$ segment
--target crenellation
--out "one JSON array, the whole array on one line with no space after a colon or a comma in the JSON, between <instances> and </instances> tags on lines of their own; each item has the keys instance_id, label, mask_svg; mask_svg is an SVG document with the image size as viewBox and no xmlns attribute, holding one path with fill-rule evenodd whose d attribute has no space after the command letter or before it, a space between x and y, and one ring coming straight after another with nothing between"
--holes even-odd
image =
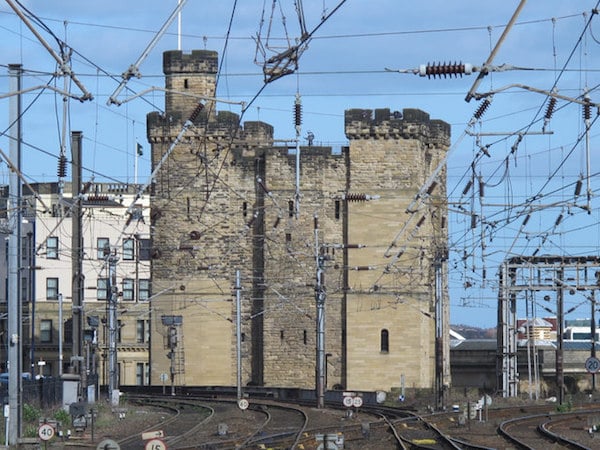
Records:
<instances>
[{"instance_id":1,"label":"crenellation","mask_svg":"<svg viewBox=\"0 0 600 450\"><path fill-rule=\"evenodd\" d=\"M419 139L431 145L449 145L450 125L440 120L430 120L429 114L417 109L404 108L402 112L396 111L392 112L386 108L373 110L365 109L355 109L347 110L345 114L345 134L350 139L375 139L379 140L396 139Z\"/></svg>"},{"instance_id":2,"label":"crenellation","mask_svg":"<svg viewBox=\"0 0 600 450\"><path fill-rule=\"evenodd\" d=\"M274 130L273 126L264 122L260 121L248 121L244 123L244 139L249 142L254 142L259 143L264 146L265 145L272 145L273 140Z\"/></svg>"},{"instance_id":3,"label":"crenellation","mask_svg":"<svg viewBox=\"0 0 600 450\"><path fill-rule=\"evenodd\" d=\"M211 74L216 75L218 68L218 52L209 50L194 50L190 53L185 53L179 50L172 50L163 53L163 72L165 75L180 74Z\"/></svg>"}]
</instances>

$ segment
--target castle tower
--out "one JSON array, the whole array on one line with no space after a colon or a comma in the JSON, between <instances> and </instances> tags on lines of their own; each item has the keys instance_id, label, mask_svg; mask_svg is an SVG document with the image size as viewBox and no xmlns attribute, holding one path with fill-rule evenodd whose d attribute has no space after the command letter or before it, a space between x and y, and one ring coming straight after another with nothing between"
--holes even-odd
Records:
<instances>
[{"instance_id":1,"label":"castle tower","mask_svg":"<svg viewBox=\"0 0 600 450\"><path fill-rule=\"evenodd\" d=\"M348 266L366 269L349 271L346 302L348 386L353 389L384 389L389 386L399 386L402 380L407 388L431 388L438 377L438 388L449 385L449 336L436 337L436 326L445 328L448 336L449 317L445 265L447 249L445 169L414 211L407 211L418 192L443 159L450 142L450 127L446 122L430 119L427 113L413 108L391 113L389 109L374 110L350 110L345 112L345 132L350 141L349 156L350 172L348 192L378 197L372 201L347 201L348 242L367 245L362 249L349 251Z\"/></svg>"},{"instance_id":2,"label":"castle tower","mask_svg":"<svg viewBox=\"0 0 600 450\"><path fill-rule=\"evenodd\" d=\"M322 282L327 296L325 308L327 387L373 390L399 386L401 373L411 387L432 388L436 372L436 321L431 319L438 305L447 305L447 295L434 292L446 238L444 185L428 196L423 223L409 242L408 258L393 266L390 274L384 270L387 258L382 254L407 219L404 210L430 172L443 157L449 141L449 126L417 110L405 110L402 120L385 111L353 110L346 112L346 131L351 146L335 154L330 147L302 147L300 155L300 204L296 198L294 150L274 145L272 126L262 122L241 123L235 113L217 111L211 101L176 144L176 140L199 98L214 98L216 53L203 51L190 53L166 52L163 60L168 90L165 114L148 114L148 138L151 143L153 168L156 172L152 193L153 263L151 381L157 385L166 373L175 385L236 385L236 271L241 272L242 364L242 385L315 388L317 254L322 251L324 264ZM352 202L360 194L378 195L380 200ZM353 270L361 265L376 265L373 271ZM347 248L355 244L366 244L367 248Z\"/></svg>"},{"instance_id":3,"label":"castle tower","mask_svg":"<svg viewBox=\"0 0 600 450\"><path fill-rule=\"evenodd\" d=\"M168 51L163 54L163 71L165 75L165 110L174 115L191 113L201 98L214 99L216 92L216 78L218 67L218 56L215 51L201 50L194 50L188 55L180 51ZM207 100L203 114L211 114L210 120L214 120L215 106L213 100ZM185 120L186 116L181 118Z\"/></svg>"},{"instance_id":4,"label":"castle tower","mask_svg":"<svg viewBox=\"0 0 600 450\"><path fill-rule=\"evenodd\" d=\"M150 113L147 118L147 135L152 147L152 169L156 174L152 188L151 215L153 230L153 257L152 264L153 284L151 366L151 383L160 384L166 378L175 385L193 384L230 385L235 383L233 338L232 311L232 273L229 259L236 260L236 265L248 265L250 260L237 260L235 255L247 253L233 241L232 230L242 231L244 225L243 220L231 222L232 192L228 187L230 146L238 131L238 117L231 113L216 114L214 103L203 99L214 98L217 63L217 53L210 51L194 51L188 55L178 50L164 53L163 64L167 88L165 114ZM191 116L200 101L206 106L195 117ZM176 140L187 126L182 138Z\"/></svg>"}]
</instances>

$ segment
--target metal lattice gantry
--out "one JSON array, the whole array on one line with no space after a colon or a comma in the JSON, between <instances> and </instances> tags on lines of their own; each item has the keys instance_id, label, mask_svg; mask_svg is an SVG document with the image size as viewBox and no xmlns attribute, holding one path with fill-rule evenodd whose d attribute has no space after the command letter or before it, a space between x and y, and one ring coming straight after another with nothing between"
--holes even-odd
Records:
<instances>
[{"instance_id":1,"label":"metal lattice gantry","mask_svg":"<svg viewBox=\"0 0 600 450\"><path fill-rule=\"evenodd\" d=\"M556 372L559 400L562 404L563 371L562 362L564 323L564 293L591 292L600 288L600 256L522 256L509 258L503 262L500 272L498 307L498 387L504 397L517 397L518 380L517 361L517 320L518 302L522 294L544 291L554 291L556 296L545 295L545 299L549 302L555 299L557 326L557 343Z\"/></svg>"}]
</instances>

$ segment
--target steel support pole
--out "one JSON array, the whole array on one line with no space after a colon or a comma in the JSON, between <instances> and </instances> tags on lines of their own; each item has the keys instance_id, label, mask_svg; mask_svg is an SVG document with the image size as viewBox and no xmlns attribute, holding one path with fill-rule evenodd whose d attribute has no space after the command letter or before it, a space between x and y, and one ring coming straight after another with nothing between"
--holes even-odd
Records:
<instances>
[{"instance_id":1,"label":"steel support pole","mask_svg":"<svg viewBox=\"0 0 600 450\"><path fill-rule=\"evenodd\" d=\"M22 191L19 176L21 169L21 142L22 138L21 117L21 94L10 97L9 112L10 159L19 172L11 171L9 175L9 223L10 233L8 243L8 343L8 364L9 382L8 391L9 413L8 442L11 446L17 444L21 434L22 420L21 381L22 353L22 325L21 278L20 274L21 262L21 205ZM10 84L9 91L18 93L21 89L21 82L22 68L20 64L10 64L9 69Z\"/></svg>"},{"instance_id":2,"label":"steel support pole","mask_svg":"<svg viewBox=\"0 0 600 450\"><path fill-rule=\"evenodd\" d=\"M63 321L63 294L59 292L58 297L58 309L59 307L58 314L58 340L59 338L58 347L58 353L59 351L58 357L59 365L58 370L59 378L61 378L63 374L63 330L64 326Z\"/></svg>"},{"instance_id":3,"label":"steel support pole","mask_svg":"<svg viewBox=\"0 0 600 450\"><path fill-rule=\"evenodd\" d=\"M117 318L117 309L118 287L116 279L116 267L117 257L109 253L107 260L109 268L109 284L108 313L109 349L109 393L111 405L118 405L118 374L117 351L117 329L118 325Z\"/></svg>"},{"instance_id":4,"label":"steel support pole","mask_svg":"<svg viewBox=\"0 0 600 450\"><path fill-rule=\"evenodd\" d=\"M300 96L297 92L295 103L295 120L296 138L295 143L296 143L295 166L295 215L297 219L299 217L300 205L300 200L301 196L300 191L300 151L301 153L300 144L301 122L301 101Z\"/></svg>"},{"instance_id":5,"label":"steel support pole","mask_svg":"<svg viewBox=\"0 0 600 450\"><path fill-rule=\"evenodd\" d=\"M72 191L73 201L72 220L71 259L72 281L71 291L72 301L72 364L75 372L81 376L80 397L85 398L86 388L85 372L82 368L83 354L83 332L84 278L82 266L83 240L81 229L82 225L82 200L81 196L82 176L81 148L82 138L82 131L72 131L71 136L72 170Z\"/></svg>"},{"instance_id":6,"label":"steel support pole","mask_svg":"<svg viewBox=\"0 0 600 450\"><path fill-rule=\"evenodd\" d=\"M592 291L590 301L591 299L591 321L590 325L591 337L591 357L594 358L596 357L596 344L597 340L596 335L596 308L595 291ZM596 392L596 373L591 373L592 381L592 392Z\"/></svg>"},{"instance_id":7,"label":"steel support pole","mask_svg":"<svg viewBox=\"0 0 600 450\"><path fill-rule=\"evenodd\" d=\"M242 367L241 336L241 287L240 272L238 269L236 272L236 284L235 288L236 292L236 339L237 361L237 398L239 401L242 397Z\"/></svg>"},{"instance_id":8,"label":"steel support pole","mask_svg":"<svg viewBox=\"0 0 600 450\"><path fill-rule=\"evenodd\" d=\"M444 319L443 296L443 291L442 264L440 255L436 255L436 259L434 263L435 279L435 290L434 294L435 298L435 358L436 362L435 369L436 401L436 405L439 410L445 408L444 367L444 346L445 332Z\"/></svg>"},{"instance_id":9,"label":"steel support pole","mask_svg":"<svg viewBox=\"0 0 600 450\"><path fill-rule=\"evenodd\" d=\"M318 219L315 215L314 222L316 264L317 268L316 275L315 297L316 301L316 386L317 408L324 408L325 404L324 397L326 387L325 384L325 310L326 292L324 284L324 262L323 247L319 244L318 227Z\"/></svg>"},{"instance_id":10,"label":"steel support pole","mask_svg":"<svg viewBox=\"0 0 600 450\"><path fill-rule=\"evenodd\" d=\"M556 381L558 393L558 404L562 405L564 401L564 365L563 367L564 349L564 288L562 282L564 276L562 268L557 271L557 277L560 282L556 289L557 299L557 337L556 360Z\"/></svg>"}]
</instances>

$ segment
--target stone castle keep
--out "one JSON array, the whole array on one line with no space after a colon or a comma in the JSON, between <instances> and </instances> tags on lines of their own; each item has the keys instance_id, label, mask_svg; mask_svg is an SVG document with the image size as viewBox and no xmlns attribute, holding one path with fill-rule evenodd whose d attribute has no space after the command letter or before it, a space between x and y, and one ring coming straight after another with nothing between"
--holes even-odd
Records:
<instances>
[{"instance_id":1,"label":"stone castle keep","mask_svg":"<svg viewBox=\"0 0 600 450\"><path fill-rule=\"evenodd\" d=\"M151 216L153 225L151 383L159 385L167 373L179 385L235 385L237 375L236 296L236 272L240 272L242 385L315 388L317 253L325 257L321 281L326 292L325 317L326 384L328 389L385 390L401 386L426 389L449 384L448 335L436 336L436 322L448 330L448 302L445 283L445 259L447 240L444 172L419 212L406 213L407 207L444 156L450 142L450 126L415 108L401 111L356 109L345 112L345 131L351 145L338 154L328 147L302 146L300 154L299 198L296 194L296 150L275 145L272 125L251 120L240 124L239 115L218 109L215 96L218 55L213 51L165 52L163 62L166 84L165 113L148 114L147 136L152 148L152 167L156 173L151 195ZM202 97L205 105L176 146L172 146ZM418 214L415 228L390 247L411 214Z\"/></svg>"}]
</instances>

